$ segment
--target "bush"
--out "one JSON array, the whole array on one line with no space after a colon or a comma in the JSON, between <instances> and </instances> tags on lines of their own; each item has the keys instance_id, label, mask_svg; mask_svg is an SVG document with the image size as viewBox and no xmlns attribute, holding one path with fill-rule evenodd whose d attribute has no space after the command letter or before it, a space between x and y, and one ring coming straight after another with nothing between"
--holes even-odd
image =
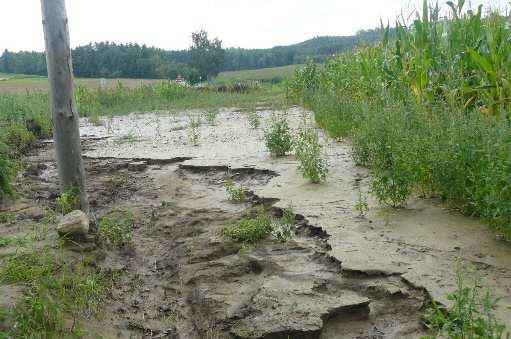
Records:
<instances>
[{"instance_id":1,"label":"bush","mask_svg":"<svg viewBox=\"0 0 511 339\"><path fill-rule=\"evenodd\" d=\"M273 116L271 120L270 125L265 131L264 136L266 146L272 155L279 157L284 156L292 150L293 144L292 137L288 123L285 117L280 116Z\"/></svg>"},{"instance_id":2,"label":"bush","mask_svg":"<svg viewBox=\"0 0 511 339\"><path fill-rule=\"evenodd\" d=\"M295 143L295 154L300 163L299 168L305 178L309 179L314 183L319 183L325 180L328 170L326 160L322 159L321 150L322 148L319 142L318 135L313 129L304 129L299 132L299 135Z\"/></svg>"},{"instance_id":3,"label":"bush","mask_svg":"<svg viewBox=\"0 0 511 339\"><path fill-rule=\"evenodd\" d=\"M232 179L231 179L226 182L225 187L228 196L228 200L234 202L244 202L246 197L245 198L245 194L243 186L236 186Z\"/></svg>"},{"instance_id":4,"label":"bush","mask_svg":"<svg viewBox=\"0 0 511 339\"><path fill-rule=\"evenodd\" d=\"M14 162L9 155L8 147L0 141L0 203L6 198L11 196L15 193L12 185L12 181L15 177L16 173L16 167Z\"/></svg>"},{"instance_id":5,"label":"bush","mask_svg":"<svg viewBox=\"0 0 511 339\"><path fill-rule=\"evenodd\" d=\"M462 272L458 270L457 275L457 287L456 291L448 295L448 299L453 302L453 306L447 310L441 308L434 302L433 307L427 312L425 317L429 328L434 331L436 336L448 338L488 338L495 339L506 338L505 331L505 326L496 319L494 309L495 311L496 301L488 290L483 292L478 279L474 280L473 285L469 286L465 285L464 277Z\"/></svg>"},{"instance_id":6,"label":"bush","mask_svg":"<svg viewBox=\"0 0 511 339\"><path fill-rule=\"evenodd\" d=\"M273 229L273 220L270 214L263 210L259 210L255 218L244 218L237 222L223 229L223 234L228 237L237 242L250 243L255 243L267 238Z\"/></svg>"},{"instance_id":7,"label":"bush","mask_svg":"<svg viewBox=\"0 0 511 339\"><path fill-rule=\"evenodd\" d=\"M4 132L3 139L7 145L9 145L14 154L12 156L18 157L27 152L33 145L36 139L34 135L28 130L24 124L18 123L12 123L4 129L3 134Z\"/></svg>"},{"instance_id":8,"label":"bush","mask_svg":"<svg viewBox=\"0 0 511 339\"><path fill-rule=\"evenodd\" d=\"M64 215L65 215L75 210L79 209L80 205L79 196L80 193L78 188L70 188L61 193L56 202L57 204L57 211Z\"/></svg>"}]
</instances>

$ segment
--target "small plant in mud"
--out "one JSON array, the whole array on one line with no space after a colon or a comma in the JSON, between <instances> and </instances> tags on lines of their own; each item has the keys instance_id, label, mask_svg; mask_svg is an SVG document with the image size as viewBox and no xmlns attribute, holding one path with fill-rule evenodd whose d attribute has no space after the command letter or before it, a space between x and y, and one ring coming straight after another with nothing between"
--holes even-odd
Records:
<instances>
[{"instance_id":1,"label":"small plant in mud","mask_svg":"<svg viewBox=\"0 0 511 339\"><path fill-rule=\"evenodd\" d=\"M134 218L133 213L119 210L114 210L102 218L98 227L98 235L101 241L117 248L121 248L131 243L134 223Z\"/></svg>"},{"instance_id":2,"label":"small plant in mud","mask_svg":"<svg viewBox=\"0 0 511 339\"><path fill-rule=\"evenodd\" d=\"M198 146L199 144L200 136L200 132L201 120L199 115L193 116L189 115L189 127L190 129L188 137L190 142L193 144L191 145Z\"/></svg>"},{"instance_id":3,"label":"small plant in mud","mask_svg":"<svg viewBox=\"0 0 511 339\"><path fill-rule=\"evenodd\" d=\"M464 274L458 267L456 278L457 290L448 295L448 299L454 304L451 308L447 310L441 307L434 302L432 306L426 313L425 318L427 325L434 333L434 338L438 337L447 338L490 338L494 339L509 338L509 333L505 334L506 330L505 325L501 324L496 318L495 313L495 309L497 301L491 294L489 290L482 291L481 283L480 279L476 278L471 285L466 285Z\"/></svg>"},{"instance_id":4,"label":"small plant in mud","mask_svg":"<svg viewBox=\"0 0 511 339\"><path fill-rule=\"evenodd\" d=\"M273 227L272 234L278 241L285 242L293 238L296 229L295 224L295 214L291 206L283 210L283 214L281 218L275 221Z\"/></svg>"},{"instance_id":5,"label":"small plant in mud","mask_svg":"<svg viewBox=\"0 0 511 339\"><path fill-rule=\"evenodd\" d=\"M359 212L359 217L363 218L369 210L367 196L359 187L357 201L355 205L355 210Z\"/></svg>"},{"instance_id":6,"label":"small plant in mud","mask_svg":"<svg viewBox=\"0 0 511 339\"><path fill-rule=\"evenodd\" d=\"M263 209L259 209L255 218L250 218L246 217L231 225L227 226L223 229L223 234L235 241L249 244L258 242L268 237L268 235L272 232L273 226L273 218L268 212Z\"/></svg>"},{"instance_id":7,"label":"small plant in mud","mask_svg":"<svg viewBox=\"0 0 511 339\"><path fill-rule=\"evenodd\" d=\"M235 202L237 203L244 202L246 197L243 185L237 186L232 179L230 179L225 183L225 187L229 201Z\"/></svg>"},{"instance_id":8,"label":"small plant in mud","mask_svg":"<svg viewBox=\"0 0 511 339\"><path fill-rule=\"evenodd\" d=\"M260 127L261 121L260 123L260 118L258 113L255 109L249 112L248 113L247 117L249 125L252 129L257 129Z\"/></svg>"},{"instance_id":9,"label":"small plant in mud","mask_svg":"<svg viewBox=\"0 0 511 339\"><path fill-rule=\"evenodd\" d=\"M0 212L0 224L5 224L9 225L14 223L16 220L16 214L12 212Z\"/></svg>"},{"instance_id":10,"label":"small plant in mud","mask_svg":"<svg viewBox=\"0 0 511 339\"><path fill-rule=\"evenodd\" d=\"M271 119L270 124L264 132L264 137L266 146L270 153L275 156L279 157L284 156L291 151L293 146L293 142L291 132L286 118L282 116L278 116L274 115Z\"/></svg>"},{"instance_id":11,"label":"small plant in mud","mask_svg":"<svg viewBox=\"0 0 511 339\"><path fill-rule=\"evenodd\" d=\"M319 142L318 134L312 128L305 128L300 131L297 139L295 143L295 155L299 162L300 162L299 169L304 177L309 179L313 183L319 183L325 180L328 172L327 161L321 157L322 146Z\"/></svg>"},{"instance_id":12,"label":"small plant in mud","mask_svg":"<svg viewBox=\"0 0 511 339\"><path fill-rule=\"evenodd\" d=\"M207 122L208 122L209 125L214 126L216 125L216 120L219 113L219 110L217 109L208 109L204 114Z\"/></svg>"},{"instance_id":13,"label":"small plant in mud","mask_svg":"<svg viewBox=\"0 0 511 339\"><path fill-rule=\"evenodd\" d=\"M57 206L57 211L64 215L69 213L79 208L79 189L75 187L66 189L56 200Z\"/></svg>"}]
</instances>

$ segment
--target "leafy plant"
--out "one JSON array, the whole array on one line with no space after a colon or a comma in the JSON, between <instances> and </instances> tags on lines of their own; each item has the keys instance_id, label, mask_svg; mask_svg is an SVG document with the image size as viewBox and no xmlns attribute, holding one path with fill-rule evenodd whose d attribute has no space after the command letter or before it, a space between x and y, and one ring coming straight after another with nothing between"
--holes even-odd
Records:
<instances>
[{"instance_id":1,"label":"leafy plant","mask_svg":"<svg viewBox=\"0 0 511 339\"><path fill-rule=\"evenodd\" d=\"M243 186L237 186L232 179L229 179L225 184L225 188L228 196L228 200L234 202L244 202L246 197L245 195L244 188Z\"/></svg>"},{"instance_id":2,"label":"leafy plant","mask_svg":"<svg viewBox=\"0 0 511 339\"><path fill-rule=\"evenodd\" d=\"M360 217L364 217L365 215L369 210L368 202L367 200L367 196L359 187L358 193L358 197L357 201L355 205L355 210L358 211Z\"/></svg>"},{"instance_id":3,"label":"leafy plant","mask_svg":"<svg viewBox=\"0 0 511 339\"><path fill-rule=\"evenodd\" d=\"M285 242L293 238L296 229L295 224L295 214L292 207L285 208L282 213L283 213L282 217L274 222L273 227L272 234L278 241Z\"/></svg>"},{"instance_id":4,"label":"leafy plant","mask_svg":"<svg viewBox=\"0 0 511 339\"><path fill-rule=\"evenodd\" d=\"M273 220L271 214L262 209L257 212L256 218L244 218L233 224L225 227L223 230L223 234L228 237L237 242L249 243L256 243L266 238L271 232L273 228Z\"/></svg>"},{"instance_id":5,"label":"leafy plant","mask_svg":"<svg viewBox=\"0 0 511 339\"><path fill-rule=\"evenodd\" d=\"M321 154L322 146L320 145L317 133L311 129L302 129L299 133L298 137L295 143L295 154L300 163L299 168L305 178L309 179L314 183L319 183L325 180L328 172L327 162L323 159Z\"/></svg>"},{"instance_id":6,"label":"leafy plant","mask_svg":"<svg viewBox=\"0 0 511 339\"><path fill-rule=\"evenodd\" d=\"M272 155L279 157L284 156L291 151L293 146L293 142L291 132L286 118L282 116L278 116L274 115L271 119L269 127L264 131L264 137L266 146Z\"/></svg>"},{"instance_id":7,"label":"leafy plant","mask_svg":"<svg viewBox=\"0 0 511 339\"><path fill-rule=\"evenodd\" d=\"M189 128L190 128L188 137L190 142L195 146L199 145L200 136L200 132L201 120L199 115L195 116L189 116Z\"/></svg>"},{"instance_id":8,"label":"leafy plant","mask_svg":"<svg viewBox=\"0 0 511 339\"><path fill-rule=\"evenodd\" d=\"M133 228L135 220L133 214L129 212L119 210L115 210L102 217L98 227L98 237L104 242L112 246L119 248L123 247L131 243L132 240Z\"/></svg>"},{"instance_id":9,"label":"leafy plant","mask_svg":"<svg viewBox=\"0 0 511 339\"><path fill-rule=\"evenodd\" d=\"M249 111L247 116L249 125L252 129L257 129L259 128L261 123L259 115L255 109L250 111Z\"/></svg>"},{"instance_id":10,"label":"leafy plant","mask_svg":"<svg viewBox=\"0 0 511 339\"><path fill-rule=\"evenodd\" d=\"M458 269L456 281L457 285L456 291L448 295L448 299L453 302L453 306L447 310L440 308L434 301L432 308L428 310L425 317L429 328L434 332L436 336L451 338L490 338L494 339L509 338L509 334L505 334L505 325L500 323L495 316L496 299L491 294L489 290L483 291L479 279L475 279L470 286L466 286L464 276L462 271Z\"/></svg>"},{"instance_id":11,"label":"leafy plant","mask_svg":"<svg viewBox=\"0 0 511 339\"><path fill-rule=\"evenodd\" d=\"M206 121L207 121L209 125L214 126L216 125L216 120L219 113L218 109L208 109L207 111L206 109L205 115Z\"/></svg>"},{"instance_id":12,"label":"leafy plant","mask_svg":"<svg viewBox=\"0 0 511 339\"><path fill-rule=\"evenodd\" d=\"M79 188L73 187L66 190L58 197L56 202L57 204L57 209L60 213L64 215L69 213L74 210L79 209Z\"/></svg>"}]
</instances>

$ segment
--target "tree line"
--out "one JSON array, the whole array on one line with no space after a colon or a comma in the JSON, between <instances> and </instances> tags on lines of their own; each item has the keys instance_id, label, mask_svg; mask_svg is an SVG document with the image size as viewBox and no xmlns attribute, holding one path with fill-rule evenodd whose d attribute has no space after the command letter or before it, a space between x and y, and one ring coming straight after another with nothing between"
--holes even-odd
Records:
<instances>
[{"instance_id":1,"label":"tree line","mask_svg":"<svg viewBox=\"0 0 511 339\"><path fill-rule=\"evenodd\" d=\"M169 51L136 43L122 44L111 42L92 43L74 48L72 54L74 73L78 77L133 78L159 78L174 79L179 75L193 83L216 76L220 71L264 68L303 63L310 58L317 62L321 62L335 54L352 49L358 45L377 41L381 35L381 30L373 30L359 31L355 36L337 37L318 37L296 44L288 46L279 46L268 49L260 49L222 48L222 40L209 38L208 33L203 30L193 33L191 46L188 50ZM0 72L47 76L45 53L29 51L13 52L5 50L0 58Z\"/></svg>"}]
</instances>

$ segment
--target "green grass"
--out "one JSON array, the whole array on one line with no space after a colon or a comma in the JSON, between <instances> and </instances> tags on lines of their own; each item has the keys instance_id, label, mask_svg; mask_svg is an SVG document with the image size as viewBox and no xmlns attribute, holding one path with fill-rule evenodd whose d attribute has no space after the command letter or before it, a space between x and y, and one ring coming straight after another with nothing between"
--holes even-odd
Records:
<instances>
[{"instance_id":1,"label":"green grass","mask_svg":"<svg viewBox=\"0 0 511 339\"><path fill-rule=\"evenodd\" d=\"M273 83L277 83L291 78L294 74L295 70L304 65L288 65L286 66L277 67L269 68L265 68L253 70L231 71L222 72L215 78L215 82L220 83L226 82L241 81L257 81Z\"/></svg>"},{"instance_id":2,"label":"green grass","mask_svg":"<svg viewBox=\"0 0 511 339\"><path fill-rule=\"evenodd\" d=\"M0 310L0 338L46 338L79 336L80 330L80 320L97 314L108 293L113 281L113 276L98 272L83 261L76 262L66 259L61 250L54 250L49 247L44 247L40 249L33 248L2 258L2 265L0 269L0 282L4 284L16 284L24 286L23 299L12 309L6 309Z\"/></svg>"},{"instance_id":3,"label":"green grass","mask_svg":"<svg viewBox=\"0 0 511 339\"><path fill-rule=\"evenodd\" d=\"M397 207L404 206L410 197L415 195L438 196L468 215L478 216L511 238L511 187L508 182L511 175L511 46L511 31L506 18L496 11L482 16L482 10L467 11L461 2L452 5L449 19L441 18L436 7L424 1L424 7L416 20L408 27L399 22L392 35L389 28L384 29L381 43L338 56L320 68L310 64L297 71L287 90L289 98L314 110L317 123L333 137L350 137L353 145L353 157L358 164L371 167L373 172L371 189L380 203Z\"/></svg>"},{"instance_id":4,"label":"green grass","mask_svg":"<svg viewBox=\"0 0 511 339\"><path fill-rule=\"evenodd\" d=\"M130 244L132 240L134 223L135 221L133 214L130 212L118 210L115 210L102 217L98 227L98 235L102 242L110 246L117 248L121 248Z\"/></svg>"}]
</instances>

